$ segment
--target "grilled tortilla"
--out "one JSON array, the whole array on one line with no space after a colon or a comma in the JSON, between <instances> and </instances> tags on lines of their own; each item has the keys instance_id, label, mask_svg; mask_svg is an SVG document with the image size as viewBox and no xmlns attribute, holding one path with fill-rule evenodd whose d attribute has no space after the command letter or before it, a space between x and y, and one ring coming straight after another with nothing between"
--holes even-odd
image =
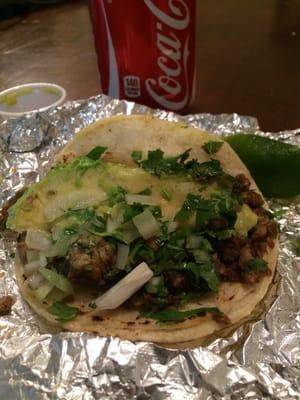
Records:
<instances>
[{"instance_id":1,"label":"grilled tortilla","mask_svg":"<svg viewBox=\"0 0 300 400\"><path fill-rule=\"evenodd\" d=\"M277 227L267 211L267 206L248 170L228 144L212 134L186 125L140 115L136 116L118 116L97 122L80 131L56 157L53 168L43 180L29 188L9 211L7 227L20 233L19 255L16 265L16 275L23 296L36 312L50 322L66 330L91 332L106 336L117 336L123 339L152 341L171 346L176 343L182 344L206 337L214 332L238 322L249 316L265 295L272 281L277 261L278 243ZM154 276L116 309L97 309L97 299L126 276L141 262L146 262ZM142 214L146 216L140 223L136 217ZM122 247L123 257L119 254Z\"/></svg>"}]
</instances>

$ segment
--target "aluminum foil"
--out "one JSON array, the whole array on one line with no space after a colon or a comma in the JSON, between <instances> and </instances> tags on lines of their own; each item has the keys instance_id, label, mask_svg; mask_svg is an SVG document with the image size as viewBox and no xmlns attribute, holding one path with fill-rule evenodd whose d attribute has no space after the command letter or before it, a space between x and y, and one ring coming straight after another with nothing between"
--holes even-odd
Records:
<instances>
[{"instance_id":1,"label":"aluminum foil","mask_svg":"<svg viewBox=\"0 0 300 400\"><path fill-rule=\"evenodd\" d=\"M10 315L0 317L0 400L39 399L86 400L99 399L244 399L300 399L300 393L300 279L300 258L295 255L292 242L300 233L300 208L296 202L271 201L271 209L284 211L279 220L281 227L280 251L278 267L279 281L276 300L260 320L242 325L228 337L215 339L207 346L189 350L173 350L160 347L151 343L123 341L116 338L104 338L82 333L56 333L43 326L19 295L13 271L14 240L6 236L0 239L0 295L13 294L16 300ZM64 106L17 120L1 121L0 126L0 178L1 206L19 190L40 179L49 168L54 155L78 130L96 120L118 114L151 114L163 119L174 121L180 120L222 135L249 131L268 136L275 136L290 143L299 144L300 130L271 134L260 132L256 119L237 115L216 115L202 114L179 116L173 113L152 109L126 101L113 100L102 95L85 101L69 102Z\"/></svg>"}]
</instances>

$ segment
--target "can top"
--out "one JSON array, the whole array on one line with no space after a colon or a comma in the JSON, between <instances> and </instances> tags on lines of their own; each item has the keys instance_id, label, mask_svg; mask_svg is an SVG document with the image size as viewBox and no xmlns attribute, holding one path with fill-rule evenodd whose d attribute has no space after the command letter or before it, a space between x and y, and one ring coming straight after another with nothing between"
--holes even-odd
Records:
<instances>
[{"instance_id":1,"label":"can top","mask_svg":"<svg viewBox=\"0 0 300 400\"><path fill-rule=\"evenodd\" d=\"M0 116L4 118L16 118L33 112L44 111L51 107L59 105L65 100L66 92L64 88L58 85L50 83L29 83L27 84L19 85L0 92Z\"/></svg>"}]
</instances>

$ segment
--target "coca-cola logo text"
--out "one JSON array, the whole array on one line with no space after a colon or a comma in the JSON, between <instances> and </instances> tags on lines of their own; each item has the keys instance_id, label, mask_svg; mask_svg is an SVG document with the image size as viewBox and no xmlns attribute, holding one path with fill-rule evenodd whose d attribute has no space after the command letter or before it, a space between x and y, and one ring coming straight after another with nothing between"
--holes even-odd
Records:
<instances>
[{"instance_id":1,"label":"coca-cola logo text","mask_svg":"<svg viewBox=\"0 0 300 400\"><path fill-rule=\"evenodd\" d=\"M157 59L157 63L162 73L157 79L151 78L146 79L145 83L147 92L157 103L166 108L176 110L180 110L186 105L189 98L189 91L187 65L189 52L188 47L189 36L185 38L184 43L182 43L176 34L171 30L180 31L185 30L188 26L190 19L190 14L188 6L184 0L168 0L169 13L168 14L162 10L155 4L153 0L144 0L144 2L149 9L157 18L156 26L157 30L156 44L161 54ZM182 80L184 81L184 87L182 87ZM166 93L160 94L162 90ZM183 79L179 79L183 75ZM173 97L172 101L169 97Z\"/></svg>"}]
</instances>

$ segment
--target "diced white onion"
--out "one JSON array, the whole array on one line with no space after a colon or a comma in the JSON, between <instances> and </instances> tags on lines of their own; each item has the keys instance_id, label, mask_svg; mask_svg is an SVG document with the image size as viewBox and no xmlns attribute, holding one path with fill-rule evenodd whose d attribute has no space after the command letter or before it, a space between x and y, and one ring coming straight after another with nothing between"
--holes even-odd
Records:
<instances>
[{"instance_id":1,"label":"diced white onion","mask_svg":"<svg viewBox=\"0 0 300 400\"><path fill-rule=\"evenodd\" d=\"M118 307L134 294L138 290L147 282L152 278L153 274L152 270L148 266L144 261L136 267L127 275L115 285L105 293L95 300L96 306L96 310L92 313L96 313L101 310L114 309Z\"/></svg>"},{"instance_id":2,"label":"diced white onion","mask_svg":"<svg viewBox=\"0 0 300 400\"><path fill-rule=\"evenodd\" d=\"M158 289L158 287L162 281L162 277L160 276L154 276L156 277L152 277L150 281L147 283L146 287L146 291L153 294L157 293Z\"/></svg>"},{"instance_id":3,"label":"diced white onion","mask_svg":"<svg viewBox=\"0 0 300 400\"><path fill-rule=\"evenodd\" d=\"M130 247L127 245L122 243L118 243L117 250L117 256L115 266L115 268L122 270L126 265L128 259Z\"/></svg>"},{"instance_id":4,"label":"diced white onion","mask_svg":"<svg viewBox=\"0 0 300 400\"><path fill-rule=\"evenodd\" d=\"M24 272L27 277L28 277L39 269L40 265L40 264L39 260L34 260L24 265Z\"/></svg>"},{"instance_id":5,"label":"diced white onion","mask_svg":"<svg viewBox=\"0 0 300 400\"><path fill-rule=\"evenodd\" d=\"M139 214L133 218L133 222L136 227L143 238L146 240L154 236L159 233L160 229L160 225L149 210L147 208L146 210Z\"/></svg>"},{"instance_id":6,"label":"diced white onion","mask_svg":"<svg viewBox=\"0 0 300 400\"><path fill-rule=\"evenodd\" d=\"M30 261L38 260L39 256L39 252L35 250L27 250L26 253L26 258L28 263L32 262Z\"/></svg>"},{"instance_id":7,"label":"diced white onion","mask_svg":"<svg viewBox=\"0 0 300 400\"><path fill-rule=\"evenodd\" d=\"M39 258L39 262L41 267L45 267L47 264L48 263L47 260L46 256L44 254L40 253Z\"/></svg>"},{"instance_id":8,"label":"diced white onion","mask_svg":"<svg viewBox=\"0 0 300 400\"><path fill-rule=\"evenodd\" d=\"M173 232L177 229L178 225L179 224L175 221L171 221L168 226L168 233L172 233Z\"/></svg>"},{"instance_id":9,"label":"diced white onion","mask_svg":"<svg viewBox=\"0 0 300 400\"><path fill-rule=\"evenodd\" d=\"M194 249L199 248L200 245L203 239L199 236L193 235L187 237L187 248Z\"/></svg>"},{"instance_id":10,"label":"diced white onion","mask_svg":"<svg viewBox=\"0 0 300 400\"><path fill-rule=\"evenodd\" d=\"M56 272L56 271L41 267L39 271L40 271L41 275L50 283L62 291L68 294L73 294L73 289L72 285L68 279L64 276L63 275Z\"/></svg>"},{"instance_id":11,"label":"diced white onion","mask_svg":"<svg viewBox=\"0 0 300 400\"><path fill-rule=\"evenodd\" d=\"M25 241L28 248L30 249L39 250L43 252L49 251L52 245L50 233L40 230L28 230L27 232Z\"/></svg>"},{"instance_id":12,"label":"diced white onion","mask_svg":"<svg viewBox=\"0 0 300 400\"><path fill-rule=\"evenodd\" d=\"M111 233L112 232L120 226L121 224L120 222L116 220L109 217L107 219L107 223L106 228L107 232Z\"/></svg>"},{"instance_id":13,"label":"diced white onion","mask_svg":"<svg viewBox=\"0 0 300 400\"><path fill-rule=\"evenodd\" d=\"M71 209L77 209L86 208L97 204L107 199L107 196L105 192L99 189L96 191L76 190L66 194L65 193L61 196L56 198L47 205L44 209L44 215L47 221L51 222L64 214L66 210Z\"/></svg>"},{"instance_id":14,"label":"diced white onion","mask_svg":"<svg viewBox=\"0 0 300 400\"><path fill-rule=\"evenodd\" d=\"M148 205L157 205L157 200L155 200L153 196L149 195L130 194L126 194L125 197L126 202L130 205L131 204L138 203Z\"/></svg>"},{"instance_id":15,"label":"diced white onion","mask_svg":"<svg viewBox=\"0 0 300 400\"><path fill-rule=\"evenodd\" d=\"M134 224L130 221L121 226L121 233L123 240L126 244L130 244L132 242L140 236L140 234Z\"/></svg>"},{"instance_id":16,"label":"diced white onion","mask_svg":"<svg viewBox=\"0 0 300 400\"><path fill-rule=\"evenodd\" d=\"M44 300L54 287L55 286L48 282L43 283L38 289L35 290L35 296L40 300Z\"/></svg>"},{"instance_id":17,"label":"diced white onion","mask_svg":"<svg viewBox=\"0 0 300 400\"><path fill-rule=\"evenodd\" d=\"M29 286L33 289L38 289L44 282L45 284L45 280L41 274L37 272L36 272L31 275L30 275L26 281Z\"/></svg>"}]
</instances>

